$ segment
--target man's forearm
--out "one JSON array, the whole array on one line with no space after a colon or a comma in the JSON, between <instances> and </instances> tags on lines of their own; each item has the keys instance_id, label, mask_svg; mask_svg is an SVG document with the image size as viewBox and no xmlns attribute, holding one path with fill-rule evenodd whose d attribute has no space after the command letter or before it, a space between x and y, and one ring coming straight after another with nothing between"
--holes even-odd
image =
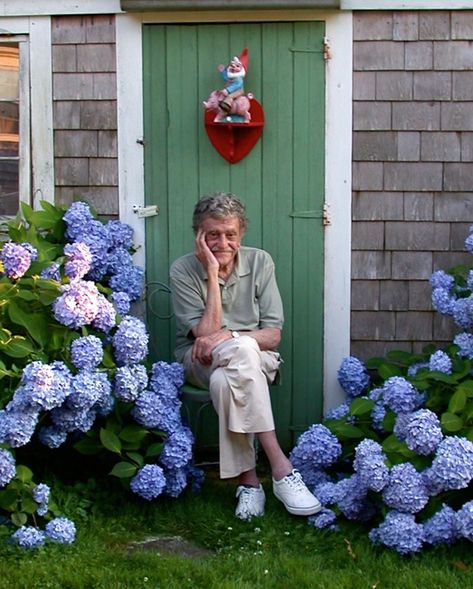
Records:
<instances>
[{"instance_id":1,"label":"man's forearm","mask_svg":"<svg viewBox=\"0 0 473 589\"><path fill-rule=\"evenodd\" d=\"M207 336L216 333L221 329L222 317L222 309L220 289L218 281L218 278L209 277L207 295L204 312L198 324L192 330L195 337Z\"/></svg>"},{"instance_id":2,"label":"man's forearm","mask_svg":"<svg viewBox=\"0 0 473 589\"><path fill-rule=\"evenodd\" d=\"M264 351L276 350L280 343L281 339L281 330L277 328L266 327L258 330L246 331L239 331L240 335L244 335L252 337L256 340L261 350Z\"/></svg>"}]
</instances>

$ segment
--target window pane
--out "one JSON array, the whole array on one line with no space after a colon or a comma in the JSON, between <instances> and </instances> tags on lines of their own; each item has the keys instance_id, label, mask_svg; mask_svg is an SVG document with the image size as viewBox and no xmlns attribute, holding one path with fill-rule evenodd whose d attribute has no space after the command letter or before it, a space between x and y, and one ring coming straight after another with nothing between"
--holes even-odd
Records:
<instances>
[{"instance_id":1,"label":"window pane","mask_svg":"<svg viewBox=\"0 0 473 589\"><path fill-rule=\"evenodd\" d=\"M1 99L18 100L19 96L19 51L18 46L0 45L0 95Z\"/></svg>"},{"instance_id":2,"label":"window pane","mask_svg":"<svg viewBox=\"0 0 473 589\"><path fill-rule=\"evenodd\" d=\"M18 212L19 192L19 185L18 162L16 161L0 160L0 215L14 215Z\"/></svg>"},{"instance_id":3,"label":"window pane","mask_svg":"<svg viewBox=\"0 0 473 589\"><path fill-rule=\"evenodd\" d=\"M18 103L6 102L0 102L0 157L17 157L19 152L19 107Z\"/></svg>"}]
</instances>

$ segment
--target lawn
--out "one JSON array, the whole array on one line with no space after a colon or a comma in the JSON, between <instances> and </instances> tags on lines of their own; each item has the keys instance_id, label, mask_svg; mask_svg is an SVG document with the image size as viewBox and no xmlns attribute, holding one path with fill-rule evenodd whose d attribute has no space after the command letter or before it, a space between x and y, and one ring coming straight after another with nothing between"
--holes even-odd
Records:
<instances>
[{"instance_id":1,"label":"lawn","mask_svg":"<svg viewBox=\"0 0 473 589\"><path fill-rule=\"evenodd\" d=\"M233 517L235 482L219 481L215 467L206 467L206 479L200 494L187 491L176 500L164 498L148 503L122 489L114 479L88 480L68 484L57 480L51 481L57 501L64 513L75 521L78 530L76 542L70 546L48 545L31 552L4 543L0 543L0 589L122 589L126 588L181 589L186 587L212 589L255 588L400 589L463 589L473 586L473 556L470 542L463 541L450 548L429 548L419 555L404 557L386 549L372 546L367 537L367 529L357 524L343 523L338 533L317 530L307 524L307 520L289 515L271 493L269 475L262 478L267 494L267 514L249 523L241 522ZM159 537L166 539L152 549L138 548L131 543ZM189 556L183 549L185 541L191 541L196 548L202 548L202 554Z\"/></svg>"}]
</instances>

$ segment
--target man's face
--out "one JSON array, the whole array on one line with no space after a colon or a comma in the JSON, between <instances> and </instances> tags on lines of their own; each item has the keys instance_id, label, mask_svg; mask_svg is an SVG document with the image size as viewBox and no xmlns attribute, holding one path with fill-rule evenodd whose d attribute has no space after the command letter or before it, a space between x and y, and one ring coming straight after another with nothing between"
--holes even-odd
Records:
<instances>
[{"instance_id":1,"label":"man's face","mask_svg":"<svg viewBox=\"0 0 473 589\"><path fill-rule=\"evenodd\" d=\"M205 234L206 243L219 263L220 267L225 268L232 265L239 249L242 235L241 234L240 223L238 217L230 217L222 219L218 219L211 217L207 217L202 221L201 228Z\"/></svg>"}]
</instances>

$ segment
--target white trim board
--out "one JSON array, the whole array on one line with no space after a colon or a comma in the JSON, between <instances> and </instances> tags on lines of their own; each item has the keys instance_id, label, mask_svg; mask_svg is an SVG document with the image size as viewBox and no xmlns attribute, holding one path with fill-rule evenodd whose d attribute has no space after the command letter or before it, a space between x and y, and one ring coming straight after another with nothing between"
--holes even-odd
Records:
<instances>
[{"instance_id":1,"label":"white trim board","mask_svg":"<svg viewBox=\"0 0 473 589\"><path fill-rule=\"evenodd\" d=\"M330 41L332 57L327 64L326 87L326 198L331 224L327 226L325 235L324 354L324 411L337 405L346 397L337 382L337 371L343 358L350 354L350 272L351 250L351 140L352 112L352 18L351 12L330 11L324 12L312 11L311 16L304 12L304 19L326 21L326 36ZM144 161L142 147L137 142L143 135L142 59L142 23L183 21L176 13L168 14L163 21L163 13L135 13L117 16L118 112L119 191L120 219L134 227L136 242L141 247L135 256L136 263L144 267L146 258L144 237L146 219L139 219L133 212L133 205L144 206ZM196 14L193 22L226 21L235 22L228 13ZM250 15L257 20L278 20L274 12L271 19L266 12ZM299 20L293 11L282 15L280 20Z\"/></svg>"},{"instance_id":2,"label":"white trim board","mask_svg":"<svg viewBox=\"0 0 473 589\"><path fill-rule=\"evenodd\" d=\"M89 14L112 14L121 12L120 0L0 0L0 16L25 16Z\"/></svg>"},{"instance_id":3,"label":"white trim board","mask_svg":"<svg viewBox=\"0 0 473 589\"><path fill-rule=\"evenodd\" d=\"M473 0L341 0L341 9L344 10L431 10L456 10L469 9L473 8Z\"/></svg>"}]
</instances>

